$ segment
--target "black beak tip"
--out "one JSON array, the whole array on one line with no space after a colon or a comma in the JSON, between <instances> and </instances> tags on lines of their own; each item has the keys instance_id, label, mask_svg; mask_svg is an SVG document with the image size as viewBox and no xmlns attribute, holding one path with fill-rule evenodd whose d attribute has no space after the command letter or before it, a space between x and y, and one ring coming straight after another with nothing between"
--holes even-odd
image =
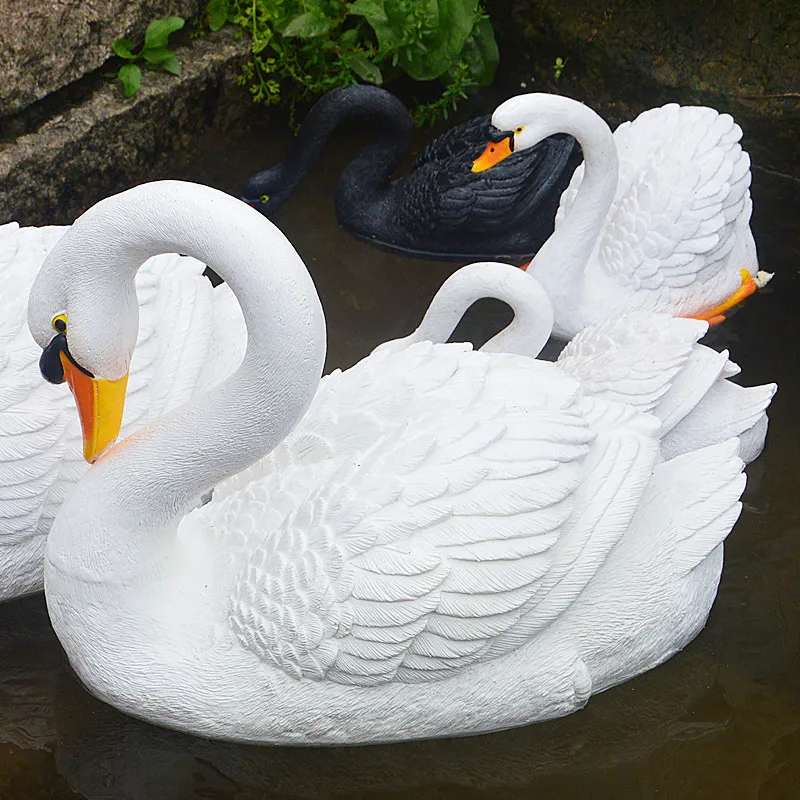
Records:
<instances>
[{"instance_id":1,"label":"black beak tip","mask_svg":"<svg viewBox=\"0 0 800 800\"><path fill-rule=\"evenodd\" d=\"M60 358L60 353L66 351L66 337L59 332L43 350L39 360L39 365L40 371L44 379L50 383L55 384L59 384L63 383L65 379L63 365Z\"/></svg>"}]
</instances>

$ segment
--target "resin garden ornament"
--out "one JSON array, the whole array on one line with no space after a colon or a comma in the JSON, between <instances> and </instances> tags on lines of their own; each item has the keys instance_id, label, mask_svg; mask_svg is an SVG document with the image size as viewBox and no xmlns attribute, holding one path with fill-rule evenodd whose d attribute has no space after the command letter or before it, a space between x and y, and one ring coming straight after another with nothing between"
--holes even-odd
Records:
<instances>
[{"instance_id":1,"label":"resin garden ornament","mask_svg":"<svg viewBox=\"0 0 800 800\"><path fill-rule=\"evenodd\" d=\"M471 351L470 345L421 342L377 352L319 383L325 355L325 321L315 288L301 260L282 234L253 209L208 187L165 182L141 186L101 202L78 219L46 260L30 295L28 322L35 340L47 351L56 350L91 439L93 430L119 424L125 375L136 338L135 274L146 257L180 251L207 263L225 279L241 304L249 335L242 366L227 381L100 454L103 443L87 444L87 456L98 460L64 502L50 533L44 566L50 618L76 672L94 695L142 719L206 736L261 743L316 744L367 742L479 733L564 715L582 707L591 695L651 668L683 648L702 628L717 591L724 541L738 516L745 479L736 437L663 461L658 418L625 404L587 394L578 379L557 365L514 354ZM55 344L54 320L67 313L66 345ZM197 504L213 488L210 503Z\"/></svg>"},{"instance_id":2,"label":"resin garden ornament","mask_svg":"<svg viewBox=\"0 0 800 800\"><path fill-rule=\"evenodd\" d=\"M737 436L740 441L740 457L748 464L762 452L768 427L767 409L778 387L774 383L746 388L728 380L742 370L728 358L728 351L719 352L697 343L708 329L708 322L636 311L588 327L568 343L557 358L557 365L580 380L584 392L593 397L632 406L661 420L660 438L662 458L668 459ZM382 344L375 352L398 351L420 341L447 342L467 309L483 297L505 301L515 311L512 323L482 346L482 352L513 353L530 357L538 356L552 333L553 307L543 287L527 273L509 265L494 263L477 263L463 267L448 278L437 293L418 328L409 336Z\"/></svg>"},{"instance_id":3,"label":"resin garden ornament","mask_svg":"<svg viewBox=\"0 0 800 800\"><path fill-rule=\"evenodd\" d=\"M339 223L347 232L367 242L404 255L456 261L500 258L526 258L536 252L552 231L558 200L577 161L574 140L566 136L552 137L500 164L489 174L477 174L470 168L485 146L490 127L489 115L457 125L429 144L406 175L391 180L410 146L412 127L408 111L394 95L375 86L355 85L332 90L314 105L302 125L296 142L288 155L276 165L251 177L244 190L244 199L267 216L274 216L317 160L331 134L347 118L366 118L377 131L376 139L346 167L338 182L335 201Z\"/></svg>"},{"instance_id":4,"label":"resin garden ornament","mask_svg":"<svg viewBox=\"0 0 800 800\"><path fill-rule=\"evenodd\" d=\"M53 387L42 382L38 366L41 350L32 339L26 323L27 297L41 263L68 227L19 227L15 222L0 226L0 468L0 601L42 590L45 539L61 502L88 467L82 456L81 431L70 393L65 386ZM135 280L140 319L138 341L132 361L123 431L127 433L181 404L233 371L244 351L245 329L238 305L228 287L214 288L202 274L204 266L193 259L174 255L162 255L143 265ZM101 235L89 245L103 255L104 242ZM60 329L61 317L53 323Z\"/></svg>"},{"instance_id":5,"label":"resin garden ornament","mask_svg":"<svg viewBox=\"0 0 800 800\"><path fill-rule=\"evenodd\" d=\"M749 225L751 211L749 158L738 143L743 132L730 116L705 107L683 107L673 104L643 112L635 121L621 125L613 135L604 121L582 103L564 97L542 94L517 95L499 106L492 115L493 135L472 169L490 175L512 155L517 155L557 132L569 133L579 141L585 161L575 172L559 206L554 233L528 266L550 295L555 308L554 334L568 339L590 324L627 312L639 310L702 318L713 324L724 319L724 313L773 277L759 270L755 245Z\"/></svg>"}]
</instances>

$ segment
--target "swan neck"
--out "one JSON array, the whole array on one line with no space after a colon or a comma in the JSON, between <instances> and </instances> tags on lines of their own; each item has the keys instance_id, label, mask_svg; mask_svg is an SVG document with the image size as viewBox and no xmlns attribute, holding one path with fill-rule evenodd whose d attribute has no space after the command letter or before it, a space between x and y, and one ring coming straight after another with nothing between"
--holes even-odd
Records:
<instances>
[{"instance_id":1,"label":"swan neck","mask_svg":"<svg viewBox=\"0 0 800 800\"><path fill-rule=\"evenodd\" d=\"M110 287L98 307L113 315L114 287L121 278L131 282L143 261L159 253L182 252L210 265L229 285L241 305L248 333L247 349L239 369L225 382L118 443L92 468L66 502L54 528L56 550L68 550L76 570L91 562L99 573L113 564L137 562L136 554L157 548L144 543L192 508L203 494L227 477L246 468L275 447L294 426L311 402L320 378L325 356L325 324L319 298L304 264L284 236L256 211L215 189L172 182L137 187L100 203L77 221L55 252L54 267L74 266L70 283L78 293L90 286ZM66 549L61 540L67 535L71 517L88 522Z\"/></svg>"},{"instance_id":2,"label":"swan neck","mask_svg":"<svg viewBox=\"0 0 800 800\"><path fill-rule=\"evenodd\" d=\"M346 120L356 117L363 117L370 121L376 132L376 141L365 149L344 168L337 190L337 201L340 194L345 204L353 198L359 203L385 189L408 148L411 135L411 122L408 113L400 101L389 93L376 87L358 85L340 88L327 93L312 107L302 124L296 141L287 155L279 164L254 176L248 183L246 195L254 198L266 193L275 195L270 201L273 213L291 194L318 161L325 146L336 129Z\"/></svg>"},{"instance_id":3,"label":"swan neck","mask_svg":"<svg viewBox=\"0 0 800 800\"><path fill-rule=\"evenodd\" d=\"M553 323L553 308L545 291L535 279L513 266L491 262L468 265L450 276L437 293L418 328L408 339L409 344L420 341L447 342L460 320L473 303L485 298L494 298L507 303L514 313L514 317L507 327L488 341L481 349L485 352L510 353L536 358L549 339Z\"/></svg>"},{"instance_id":4,"label":"swan neck","mask_svg":"<svg viewBox=\"0 0 800 800\"><path fill-rule=\"evenodd\" d=\"M346 117L361 116L368 118L375 133L375 140L360 152L344 169L336 190L337 208L349 214L351 208L362 207L367 203L373 203L382 195L390 191L391 179L409 148L412 134L412 125L410 116L400 101L390 93L370 87L359 87L371 91L348 99L350 102Z\"/></svg>"},{"instance_id":5,"label":"swan neck","mask_svg":"<svg viewBox=\"0 0 800 800\"><path fill-rule=\"evenodd\" d=\"M558 299L581 284L583 272L589 260L616 193L618 177L618 157L613 136L607 125L597 114L578 103L570 105L570 112L555 132L570 133L582 147L584 173L581 183L573 202L554 232L533 259L530 271L543 284L558 307Z\"/></svg>"}]
</instances>

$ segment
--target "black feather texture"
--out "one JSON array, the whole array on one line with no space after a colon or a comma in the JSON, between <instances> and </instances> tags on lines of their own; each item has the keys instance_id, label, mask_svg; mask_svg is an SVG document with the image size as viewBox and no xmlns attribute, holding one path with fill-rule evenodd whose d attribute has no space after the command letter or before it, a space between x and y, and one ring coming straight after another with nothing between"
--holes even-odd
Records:
<instances>
[{"instance_id":1,"label":"black feather texture","mask_svg":"<svg viewBox=\"0 0 800 800\"><path fill-rule=\"evenodd\" d=\"M336 209L339 223L348 233L383 248L411 256L458 261L527 258L535 254L552 232L560 196L581 158L574 138L564 135L550 137L534 147L515 153L490 169L475 174L471 166L488 144L491 127L489 115L454 126L429 144L404 177L390 180L410 145L411 123L407 110L394 95L378 87L359 85L336 89L322 97L309 112L294 147L282 162L250 178L245 189L244 199L272 218L316 162L330 135L344 119L365 116L376 129L376 141L361 152L343 171L336 189ZM270 200L265 204L259 201L266 194Z\"/></svg>"}]
</instances>

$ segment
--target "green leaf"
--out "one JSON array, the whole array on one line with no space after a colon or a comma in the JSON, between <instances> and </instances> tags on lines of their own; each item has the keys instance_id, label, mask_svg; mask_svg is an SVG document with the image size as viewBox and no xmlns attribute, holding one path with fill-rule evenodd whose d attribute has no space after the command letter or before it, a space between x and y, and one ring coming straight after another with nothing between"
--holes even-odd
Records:
<instances>
[{"instance_id":1,"label":"green leaf","mask_svg":"<svg viewBox=\"0 0 800 800\"><path fill-rule=\"evenodd\" d=\"M284 29L282 33L284 37L311 38L322 35L328 32L334 24L335 20L325 18L311 12L306 12L292 19Z\"/></svg>"},{"instance_id":2,"label":"green leaf","mask_svg":"<svg viewBox=\"0 0 800 800\"><path fill-rule=\"evenodd\" d=\"M492 81L499 62L499 53L491 24L486 18L478 22L458 58L468 65L471 80L480 85L487 85Z\"/></svg>"},{"instance_id":3,"label":"green leaf","mask_svg":"<svg viewBox=\"0 0 800 800\"><path fill-rule=\"evenodd\" d=\"M357 0L349 8L350 14L364 17L377 36L379 49L383 51L391 51L399 45L403 37L405 16L400 19L399 23L391 24L385 4L387 1L391 4L394 0Z\"/></svg>"},{"instance_id":4,"label":"green leaf","mask_svg":"<svg viewBox=\"0 0 800 800\"><path fill-rule=\"evenodd\" d=\"M169 38L170 34L184 27L185 21L182 17L171 17L164 19L155 20L148 25L145 34L145 41L144 45L145 49L156 49L165 47Z\"/></svg>"},{"instance_id":5,"label":"green leaf","mask_svg":"<svg viewBox=\"0 0 800 800\"><path fill-rule=\"evenodd\" d=\"M152 49L146 49L142 52L142 56L149 64L158 66L176 56L174 52L166 48L154 48Z\"/></svg>"},{"instance_id":6,"label":"green leaf","mask_svg":"<svg viewBox=\"0 0 800 800\"><path fill-rule=\"evenodd\" d=\"M132 52L133 44L130 40L122 38L124 39L117 39L112 42L112 51L118 56L125 59L132 60L136 59L138 55Z\"/></svg>"},{"instance_id":7,"label":"green leaf","mask_svg":"<svg viewBox=\"0 0 800 800\"><path fill-rule=\"evenodd\" d=\"M381 70L361 53L351 53L346 56L346 62L360 78L369 83L381 85L383 81Z\"/></svg>"},{"instance_id":8,"label":"green leaf","mask_svg":"<svg viewBox=\"0 0 800 800\"><path fill-rule=\"evenodd\" d=\"M224 26L228 20L229 13L228 4L228 0L210 0L206 6L205 13L209 27L212 32L216 32Z\"/></svg>"},{"instance_id":9,"label":"green leaf","mask_svg":"<svg viewBox=\"0 0 800 800\"><path fill-rule=\"evenodd\" d=\"M140 68L134 64L127 64L120 68L117 76L123 85L126 97L131 97L139 88L141 84L142 74Z\"/></svg>"},{"instance_id":10,"label":"green leaf","mask_svg":"<svg viewBox=\"0 0 800 800\"><path fill-rule=\"evenodd\" d=\"M433 12L430 17L431 25L429 32L424 33L415 49L408 48L401 53L399 63L412 79L423 81L430 80L440 77L456 62L472 31L478 18L478 0L429 0L429 7Z\"/></svg>"},{"instance_id":11,"label":"green leaf","mask_svg":"<svg viewBox=\"0 0 800 800\"><path fill-rule=\"evenodd\" d=\"M348 14L361 16L365 17L368 21L375 20L381 22L388 22L388 18L384 6L383 0L356 0L348 6Z\"/></svg>"},{"instance_id":12,"label":"green leaf","mask_svg":"<svg viewBox=\"0 0 800 800\"><path fill-rule=\"evenodd\" d=\"M339 46L344 49L349 50L355 49L359 31L354 28L345 31L339 36L338 41Z\"/></svg>"},{"instance_id":13,"label":"green leaf","mask_svg":"<svg viewBox=\"0 0 800 800\"><path fill-rule=\"evenodd\" d=\"M160 65L163 70L174 75L181 75L181 65L179 60L177 56L173 55L171 58L164 62Z\"/></svg>"}]
</instances>

